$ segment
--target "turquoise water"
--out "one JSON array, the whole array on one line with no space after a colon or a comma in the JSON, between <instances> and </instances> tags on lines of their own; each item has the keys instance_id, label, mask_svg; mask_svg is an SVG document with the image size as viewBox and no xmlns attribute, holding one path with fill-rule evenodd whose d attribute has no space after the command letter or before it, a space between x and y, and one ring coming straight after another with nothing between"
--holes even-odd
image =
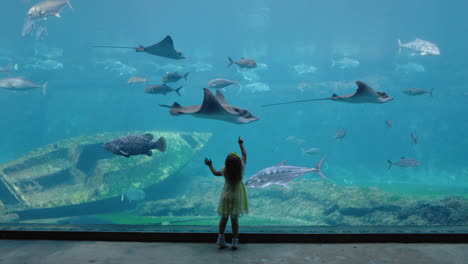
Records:
<instances>
[{"instance_id":1,"label":"turquoise water","mask_svg":"<svg viewBox=\"0 0 468 264\"><path fill-rule=\"evenodd\" d=\"M47 93L44 97L39 89L28 92L16 92L0 89L1 120L0 125L0 164L12 161L35 149L66 139L105 132L164 131L211 132L213 137L179 174L178 180L166 186L164 197L154 198L183 197L187 189L212 175L202 162L205 157L212 158L215 166L220 169L228 152L238 151L237 136L243 136L248 155L245 179L264 168L286 159L290 165L313 167L324 154L328 157L323 173L338 186L376 187L385 191L408 194L421 193L437 196L464 195L468 189L467 136L467 62L466 10L468 4L462 1L304 1L175 1L83 1L71 0L73 12L66 5L61 13L62 18L50 17L45 21L38 21L33 35L23 37L21 33L28 11L37 1L6 0L0 4L0 22L3 26L0 37L0 66L17 65L10 76L23 76L40 85L48 81ZM216 78L225 78L240 82L241 89L231 86L222 91L230 104L249 110L261 120L242 125L188 116L173 116L158 104L170 105L176 101L183 106L201 104L207 82ZM260 107L265 104L354 93L358 79L396 99L384 104L349 104L331 101L323 101L267 107ZM144 84L127 85L127 80L132 76L150 77L150 84L160 84L161 76L170 71L189 72L188 80L169 85L176 88L183 84L181 94L156 95L144 93ZM173 60L123 49L95 49L92 45L147 46L162 40L167 34L173 38L175 47L188 58L181 60ZM440 55L413 55L405 48L398 54L398 39L405 43L421 38L436 44L440 49ZM237 59L244 57L254 59L259 66L254 69L240 69L235 65L227 68L228 56ZM413 168L388 167L387 159L396 162L402 157L417 159L421 165ZM410 88L434 89L433 95L408 96L401 91ZM36 40L35 32L40 25L47 27L48 35ZM331 62L349 57L354 62L341 68ZM334 138L335 132L343 127L348 133L341 141ZM310 155L300 152L313 147L320 148L320 154ZM303 177L311 181L320 181L316 174ZM417 144L412 144L411 133L416 133L419 139ZM213 191L221 188L220 181L213 181ZM386 127L385 120L393 120L392 128ZM307 201L299 199L298 205L307 207ZM269 191L264 193L266 198L276 195ZM250 205L253 211L262 204ZM0 78L8 77L6 73L0 73Z\"/></svg>"}]
</instances>

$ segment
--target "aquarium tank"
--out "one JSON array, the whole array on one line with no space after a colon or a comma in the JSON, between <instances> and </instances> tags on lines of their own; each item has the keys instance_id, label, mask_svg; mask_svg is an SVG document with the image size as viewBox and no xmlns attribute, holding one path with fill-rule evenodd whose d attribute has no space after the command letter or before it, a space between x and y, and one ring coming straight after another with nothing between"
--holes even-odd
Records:
<instances>
[{"instance_id":1,"label":"aquarium tank","mask_svg":"<svg viewBox=\"0 0 468 264\"><path fill-rule=\"evenodd\" d=\"M0 5L0 196L0 224L50 224L195 225L216 227L219 220L217 209L226 179L214 176L205 164L206 157L218 171L224 167L226 157L232 152L242 155L238 144L239 136L244 141L247 157L242 182L246 185L249 211L239 219L242 226L466 226L468 222L468 121L468 79L466 17L467 1L413 0L409 1L327 0L152 1L99 0L4 0Z\"/></svg>"}]
</instances>

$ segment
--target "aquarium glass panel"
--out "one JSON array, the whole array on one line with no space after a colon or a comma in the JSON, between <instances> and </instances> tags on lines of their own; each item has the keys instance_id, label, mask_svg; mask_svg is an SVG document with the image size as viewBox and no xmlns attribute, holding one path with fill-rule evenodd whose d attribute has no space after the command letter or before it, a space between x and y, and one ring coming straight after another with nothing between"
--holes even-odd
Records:
<instances>
[{"instance_id":1,"label":"aquarium glass panel","mask_svg":"<svg viewBox=\"0 0 468 264\"><path fill-rule=\"evenodd\" d=\"M382 1L368 0L265 0L137 1L115 0L86 1L74 0L2 0L0 8L0 224L53 224L198 225L216 227L221 216L240 215L240 226L468 226L468 122L467 1L409 0Z\"/></svg>"}]
</instances>

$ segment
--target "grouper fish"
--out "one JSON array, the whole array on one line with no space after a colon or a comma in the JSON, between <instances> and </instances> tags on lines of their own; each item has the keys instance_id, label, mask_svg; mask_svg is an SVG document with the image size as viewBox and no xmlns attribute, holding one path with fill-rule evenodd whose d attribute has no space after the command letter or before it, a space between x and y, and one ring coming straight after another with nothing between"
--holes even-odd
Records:
<instances>
[{"instance_id":1,"label":"grouper fish","mask_svg":"<svg viewBox=\"0 0 468 264\"><path fill-rule=\"evenodd\" d=\"M119 155L127 157L127 158L134 155L141 155L141 154L149 156L153 154L151 150L156 149L162 152L165 152L167 147L166 141L164 137L160 137L156 142L152 141L154 137L149 133L141 135L131 135L118 138L108 142L104 144L104 148L110 152Z\"/></svg>"},{"instance_id":2,"label":"grouper fish","mask_svg":"<svg viewBox=\"0 0 468 264\"><path fill-rule=\"evenodd\" d=\"M28 17L31 19L45 19L50 16L55 16L59 18L61 18L60 13L66 4L67 5L72 9L74 8L71 5L70 0L65 0L61 1L57 0L48 0L39 3L33 6L28 12Z\"/></svg>"},{"instance_id":3,"label":"grouper fish","mask_svg":"<svg viewBox=\"0 0 468 264\"><path fill-rule=\"evenodd\" d=\"M321 167L323 163L326 158L326 155L318 162L314 168L300 167L286 165L286 160L274 166L263 169L258 172L248 179L245 185L248 188L263 188L273 184L280 185L285 187L290 188L288 184L291 181L305 174L310 172L314 172L318 174L322 179L329 180L321 171Z\"/></svg>"}]
</instances>

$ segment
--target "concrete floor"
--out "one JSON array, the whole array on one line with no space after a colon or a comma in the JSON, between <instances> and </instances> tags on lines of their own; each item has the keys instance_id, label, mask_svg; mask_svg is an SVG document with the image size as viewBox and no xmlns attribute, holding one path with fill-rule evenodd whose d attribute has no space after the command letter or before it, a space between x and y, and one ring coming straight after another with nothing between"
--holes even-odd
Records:
<instances>
[{"instance_id":1,"label":"concrete floor","mask_svg":"<svg viewBox=\"0 0 468 264\"><path fill-rule=\"evenodd\" d=\"M345 264L391 264L396 263L407 264L442 264L449 263L466 264L468 257L468 244L462 244L242 244L238 250L234 251L230 249L218 250L214 244L200 243L147 243L125 242L101 242L45 241L0 240L0 263L17 264L70 264L75 263L116 264L125 263L132 264L159 263L163 264L182 263L196 264L201 263L205 264L218 263L263 263L284 264L288 263Z\"/></svg>"}]
</instances>

